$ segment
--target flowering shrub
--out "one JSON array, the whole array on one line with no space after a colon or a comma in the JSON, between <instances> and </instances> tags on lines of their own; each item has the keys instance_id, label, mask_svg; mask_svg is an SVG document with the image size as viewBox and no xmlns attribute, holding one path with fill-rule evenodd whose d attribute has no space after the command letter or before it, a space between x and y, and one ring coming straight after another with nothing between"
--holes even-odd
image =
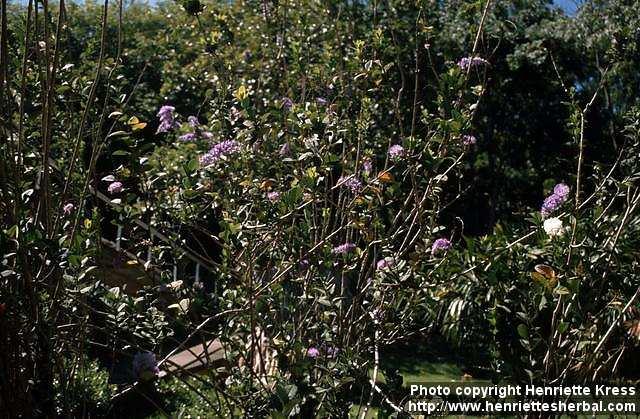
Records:
<instances>
[{"instance_id":1,"label":"flowering shrub","mask_svg":"<svg viewBox=\"0 0 640 419\"><path fill-rule=\"evenodd\" d=\"M640 239L638 225L628 217L639 207L640 195L627 187L623 200L618 194L631 179L637 176L640 166L634 156L640 143L636 129L640 114L635 110L628 115L627 146L620 154L620 162L592 179L595 186L589 194L571 196L568 185L558 183L544 201L540 215L532 213L529 227L511 232L504 231L502 226L497 226L497 234L477 240L464 259L477 261L468 269L464 263L452 271L464 273L455 275L453 284L446 286L445 304L457 310L449 310L440 322L443 332L464 347L482 342L493 352L493 367L499 375L513 381L542 381L589 382L633 375L632 360L625 355L637 352L638 334L634 327L637 314L631 307L637 304L637 272L638 260L625 250L636 247ZM492 330L492 338L486 339L485 330ZM560 214L562 204L567 211ZM543 218L553 212L555 217Z\"/></svg>"},{"instance_id":2,"label":"flowering shrub","mask_svg":"<svg viewBox=\"0 0 640 419\"><path fill-rule=\"evenodd\" d=\"M319 400L314 391L358 371L358 382L369 381L364 366L371 364L373 344L385 346L406 339L428 323L431 309L422 303L432 292L422 285L440 263L445 250L453 252L456 245L440 236L447 227L440 225L437 214L457 182L451 182L462 169L466 147L458 140L470 124L474 105L481 96L461 89L461 83L467 78L482 84L478 76L467 76L454 65L455 56L442 70L445 96L412 108L417 116L411 127L393 111L401 104L394 88L398 75L383 63L393 62L393 54L382 47L390 38L348 44L354 46L341 77L353 78L362 95L352 103L337 101L346 87L331 86L320 77L316 81L317 99L304 99L299 91L289 91L283 99L278 84L257 86L251 82L265 76L258 67L244 66L241 79L219 79L216 86L229 92L225 99L212 101L199 123L183 114L159 103L158 121L161 131L178 121L191 120L190 125L166 130L165 146L160 145L149 160L147 179L155 181L148 206L160 208L185 222L215 207L221 214L219 238L223 244L222 257L214 273L219 293L214 298L219 308L248 310L234 315L234 321L217 326L215 333L227 347L245 357L245 345L238 346L236 336L251 336L253 330L264 330L284 369L266 378L267 390L252 380L252 371L244 366L232 369L226 384L267 396L269 387L296 386L301 401L297 408L340 412L342 397L357 390L348 382L331 390L327 399ZM332 370L317 369L308 359L332 365ZM201 298L188 292L184 296L195 302ZM292 79L302 68L292 70ZM372 61L377 53L382 61ZM273 408L264 403L259 409Z\"/></svg>"},{"instance_id":3,"label":"flowering shrub","mask_svg":"<svg viewBox=\"0 0 640 419\"><path fill-rule=\"evenodd\" d=\"M200 165L188 167L181 178L164 176L164 186L157 185L158 202L171 200L174 209L187 208L194 202L206 202L206 206L192 210L194 214L216 206L222 214L220 238L224 244L223 258L216 272L222 291L219 302L224 308L245 307L249 310L218 332L225 344L236 348L233 336L249 336L256 327L267 332L270 346L289 367L266 379L270 386L323 386L348 370L370 363L372 344L386 345L409 337L430 316L421 301L430 293L420 285L439 264L443 252L455 248L453 243L432 233L444 229L435 218L448 187L446 178L461 171L465 147L457 141L460 131L449 132L447 120L453 117L459 129L468 126L472 112L468 107L478 98L453 87L467 76L454 66L444 69L451 77L450 101L462 99L453 111L447 110L430 119L426 114L415 124L413 136L402 136L403 122L392 117L396 93L385 94L382 83L393 82L395 76L377 64L369 69L369 54L360 46L349 59L351 68L343 77L357 76L363 90L367 85L373 92L359 98L354 119L349 108L327 107L327 100L297 102L294 95L280 99L276 89L271 97L266 88L255 92L244 80L226 86L233 94L231 102L213 110L200 129L215 133L212 139L196 138L186 144L184 134L175 133L171 147L184 156L177 161L197 158ZM336 398L320 402L312 392L304 392L305 408L339 409ZM246 384L251 372L241 367L233 371L226 383ZM177 159L161 148L154 157L165 171ZM308 362L309 357L333 364L336 373L317 369ZM169 198L167 191L189 184L189 194ZM331 398L351 389L351 385L332 389ZM386 133L393 138L388 146L379 139ZM399 286L412 293L391 291ZM387 130L377 121L387 120ZM243 76L252 77L249 68Z\"/></svg>"}]
</instances>

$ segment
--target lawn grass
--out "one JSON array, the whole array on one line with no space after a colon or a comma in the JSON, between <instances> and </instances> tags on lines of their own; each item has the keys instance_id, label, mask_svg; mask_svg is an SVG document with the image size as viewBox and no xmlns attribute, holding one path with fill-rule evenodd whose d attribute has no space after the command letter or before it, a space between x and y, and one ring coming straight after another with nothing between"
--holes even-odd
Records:
<instances>
[{"instance_id":1,"label":"lawn grass","mask_svg":"<svg viewBox=\"0 0 640 419\"><path fill-rule=\"evenodd\" d=\"M409 390L410 383L433 383L474 382L478 383L491 381L486 377L473 377L465 366L464 360L451 356L454 352L445 347L436 344L428 345L413 344L405 347L395 348L385 353L380 353L380 370L376 381L380 384L386 384L386 378L383 371L397 370L403 379L403 388ZM379 410L376 406L371 406L366 415L366 419L378 418ZM362 411L362 406L357 404L350 409L349 417L356 418ZM453 419L461 416L445 416ZM372 368L369 373L373 373Z\"/></svg>"}]
</instances>

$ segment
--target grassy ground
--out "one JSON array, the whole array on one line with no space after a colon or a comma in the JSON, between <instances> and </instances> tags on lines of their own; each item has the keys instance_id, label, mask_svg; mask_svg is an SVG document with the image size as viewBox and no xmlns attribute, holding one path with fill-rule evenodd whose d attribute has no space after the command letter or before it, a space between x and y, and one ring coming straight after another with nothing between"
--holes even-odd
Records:
<instances>
[{"instance_id":1,"label":"grassy ground","mask_svg":"<svg viewBox=\"0 0 640 419\"><path fill-rule=\"evenodd\" d=\"M395 348L388 353L381 354L381 371L378 375L377 382L381 384L388 383L384 371L396 371L402 378L402 387L408 392L411 383L439 383L466 382L490 382L486 374L477 373L477 377L465 367L465 360L451 356L453 352L436 344L422 345L418 343L400 348ZM371 407L365 417L370 418L387 417L380 415L380 410L376 407ZM362 412L362 406L354 405L350 411L350 417L354 418L359 417ZM460 416L449 416L455 418Z\"/></svg>"}]
</instances>

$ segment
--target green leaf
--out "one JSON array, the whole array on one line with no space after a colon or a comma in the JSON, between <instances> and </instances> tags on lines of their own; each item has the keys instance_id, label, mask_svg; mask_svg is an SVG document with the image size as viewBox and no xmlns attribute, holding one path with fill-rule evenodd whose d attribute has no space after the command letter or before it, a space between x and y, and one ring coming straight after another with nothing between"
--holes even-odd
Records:
<instances>
[{"instance_id":1,"label":"green leaf","mask_svg":"<svg viewBox=\"0 0 640 419\"><path fill-rule=\"evenodd\" d=\"M129 134L128 133L124 131L117 131L110 134L109 134L107 138L117 137L121 136L125 136Z\"/></svg>"},{"instance_id":2,"label":"green leaf","mask_svg":"<svg viewBox=\"0 0 640 419\"><path fill-rule=\"evenodd\" d=\"M557 329L559 333L563 333L567 330L568 326L568 324L564 322L560 322L558 325Z\"/></svg>"},{"instance_id":3,"label":"green leaf","mask_svg":"<svg viewBox=\"0 0 640 419\"><path fill-rule=\"evenodd\" d=\"M185 165L185 172L186 170L187 174L191 174L198 170L198 166L199 168L199 163L197 159L190 159Z\"/></svg>"},{"instance_id":4,"label":"green leaf","mask_svg":"<svg viewBox=\"0 0 640 419\"><path fill-rule=\"evenodd\" d=\"M517 327L517 329L519 336L525 339L528 338L529 334L528 335L528 330L527 326L523 324L519 324Z\"/></svg>"}]
</instances>

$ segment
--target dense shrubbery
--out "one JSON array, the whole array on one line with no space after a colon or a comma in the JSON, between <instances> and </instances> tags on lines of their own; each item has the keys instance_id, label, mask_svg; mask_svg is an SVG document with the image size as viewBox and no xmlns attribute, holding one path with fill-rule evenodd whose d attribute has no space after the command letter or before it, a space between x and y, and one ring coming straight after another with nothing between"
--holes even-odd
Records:
<instances>
[{"instance_id":1,"label":"dense shrubbery","mask_svg":"<svg viewBox=\"0 0 640 419\"><path fill-rule=\"evenodd\" d=\"M158 6L44 5L2 9L9 25L2 32L2 164L2 287L0 291L0 409L12 417L122 415L134 393L139 414L281 416L344 416L354 403L396 413L404 395L392 371L385 371L386 385L371 385L381 374L380 353L406 341L427 346L438 335L474 363L491 366L492 379L517 382L586 382L635 377L640 329L638 274L640 239L639 136L637 3L593 0L571 19L542 1L341 3L298 0L292 3L251 2L203 4L193 1ZM228 363L200 375L178 374L166 381L154 381L176 348L214 338L221 340ZM112 251L103 242L140 220L168 236L165 241L142 229L142 240ZM202 273L191 260L179 274L173 269L187 249L200 247ZM146 277L121 286L115 278L128 269ZM91 190L105 194L113 205L97 201Z\"/></svg>"}]
</instances>

